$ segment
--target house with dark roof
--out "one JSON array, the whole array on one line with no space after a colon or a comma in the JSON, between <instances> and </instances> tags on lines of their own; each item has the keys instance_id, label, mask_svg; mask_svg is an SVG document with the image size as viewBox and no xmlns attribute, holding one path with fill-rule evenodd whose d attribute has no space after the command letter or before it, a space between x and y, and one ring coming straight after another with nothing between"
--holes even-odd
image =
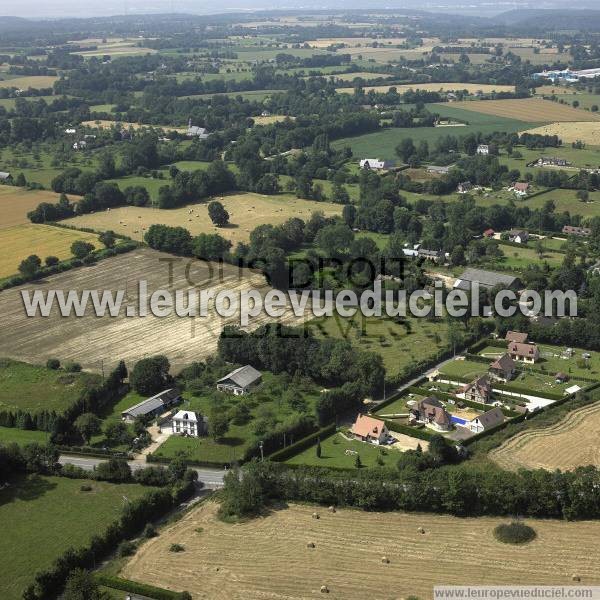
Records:
<instances>
[{"instance_id":1,"label":"house with dark roof","mask_svg":"<svg viewBox=\"0 0 600 600\"><path fill-rule=\"evenodd\" d=\"M468 429L474 433L480 433L503 423L505 418L500 407L496 407L479 415L467 423Z\"/></svg>"},{"instance_id":2,"label":"house with dark roof","mask_svg":"<svg viewBox=\"0 0 600 600\"><path fill-rule=\"evenodd\" d=\"M473 284L476 283L482 288L491 289L498 286L502 286L505 289L517 290L521 284L520 280L514 276L486 270L473 268L467 268L458 277L453 287L465 291L471 291Z\"/></svg>"},{"instance_id":3,"label":"house with dark roof","mask_svg":"<svg viewBox=\"0 0 600 600\"><path fill-rule=\"evenodd\" d=\"M0 170L0 181L8 181L12 179L12 175L8 172L1 172Z\"/></svg>"},{"instance_id":4,"label":"house with dark roof","mask_svg":"<svg viewBox=\"0 0 600 600\"><path fill-rule=\"evenodd\" d=\"M122 419L127 422L133 422L140 417L154 417L158 416L174 405L180 402L182 398L180 393L177 389L174 388L163 391L129 408L122 412Z\"/></svg>"},{"instance_id":5,"label":"house with dark roof","mask_svg":"<svg viewBox=\"0 0 600 600\"><path fill-rule=\"evenodd\" d=\"M444 253L439 250L433 250L422 248L417 249L417 256L436 263L442 263L444 260Z\"/></svg>"},{"instance_id":6,"label":"house with dark roof","mask_svg":"<svg viewBox=\"0 0 600 600\"><path fill-rule=\"evenodd\" d=\"M528 338L528 334L521 332L508 330L505 336L505 339L507 342L526 343Z\"/></svg>"},{"instance_id":7,"label":"house with dark roof","mask_svg":"<svg viewBox=\"0 0 600 600\"><path fill-rule=\"evenodd\" d=\"M499 358L491 363L488 369L488 373L491 379L502 382L508 382L514 378L516 370L515 363L508 353L506 353Z\"/></svg>"},{"instance_id":8,"label":"house with dark roof","mask_svg":"<svg viewBox=\"0 0 600 600\"><path fill-rule=\"evenodd\" d=\"M488 228L483 232L483 236L486 238L493 238L495 234L495 233L494 229L490 228Z\"/></svg>"},{"instance_id":9,"label":"house with dark roof","mask_svg":"<svg viewBox=\"0 0 600 600\"><path fill-rule=\"evenodd\" d=\"M539 349L536 344L528 343L509 342L508 347L509 356L514 360L532 364L538 361L540 357Z\"/></svg>"},{"instance_id":10,"label":"house with dark roof","mask_svg":"<svg viewBox=\"0 0 600 600\"><path fill-rule=\"evenodd\" d=\"M365 415L359 414L355 422L351 427L350 432L356 440L371 443L378 445L385 443L389 436L389 432L384 421Z\"/></svg>"},{"instance_id":11,"label":"house with dark roof","mask_svg":"<svg viewBox=\"0 0 600 600\"><path fill-rule=\"evenodd\" d=\"M437 399L433 397L428 397L418 401L411 407L409 419L413 422L420 423L439 431L448 431L453 428L450 416L443 404Z\"/></svg>"},{"instance_id":12,"label":"house with dark roof","mask_svg":"<svg viewBox=\"0 0 600 600\"><path fill-rule=\"evenodd\" d=\"M460 194L465 194L473 190L473 185L470 181L466 181L458 184L457 188L457 192Z\"/></svg>"},{"instance_id":13,"label":"house with dark roof","mask_svg":"<svg viewBox=\"0 0 600 600\"><path fill-rule=\"evenodd\" d=\"M250 365L247 365L236 369L217 381L216 386L218 391L232 393L235 395L241 395L249 393L261 382L262 376L260 372Z\"/></svg>"},{"instance_id":14,"label":"house with dark roof","mask_svg":"<svg viewBox=\"0 0 600 600\"><path fill-rule=\"evenodd\" d=\"M459 393L466 400L483 404L491 402L492 396L492 387L488 375L484 375L477 378L463 387Z\"/></svg>"}]
</instances>

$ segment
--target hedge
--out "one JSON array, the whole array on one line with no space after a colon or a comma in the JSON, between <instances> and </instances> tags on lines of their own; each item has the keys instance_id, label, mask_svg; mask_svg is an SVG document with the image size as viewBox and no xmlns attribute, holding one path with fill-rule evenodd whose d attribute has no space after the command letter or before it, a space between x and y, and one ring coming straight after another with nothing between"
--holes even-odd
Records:
<instances>
[{"instance_id":1,"label":"hedge","mask_svg":"<svg viewBox=\"0 0 600 600\"><path fill-rule=\"evenodd\" d=\"M401 424L391 420L385 419L384 418L384 422L389 430L398 433L404 434L422 440L429 441L432 436L436 435L435 432L430 431L425 428L416 428Z\"/></svg>"},{"instance_id":2,"label":"hedge","mask_svg":"<svg viewBox=\"0 0 600 600\"><path fill-rule=\"evenodd\" d=\"M277 451L270 455L269 459L276 462L281 462L297 454L310 447L319 439L325 438L335 433L337 424L333 423L282 449Z\"/></svg>"},{"instance_id":3,"label":"hedge","mask_svg":"<svg viewBox=\"0 0 600 600\"><path fill-rule=\"evenodd\" d=\"M87 446L79 447L56 445L57 449L62 453L74 455L88 456L102 458L122 458L130 461L133 457L129 452L114 451L109 449L95 448Z\"/></svg>"},{"instance_id":4,"label":"hedge","mask_svg":"<svg viewBox=\"0 0 600 600\"><path fill-rule=\"evenodd\" d=\"M148 584L140 583L110 575L99 573L95 573L94 578L99 585L115 589L142 595L155 600L189 600L191 597L188 592L176 592L153 586Z\"/></svg>"},{"instance_id":5,"label":"hedge","mask_svg":"<svg viewBox=\"0 0 600 600\"><path fill-rule=\"evenodd\" d=\"M191 460L185 457L185 461L188 466L204 467L207 468L223 469L231 464L230 462L207 461L195 460ZM146 463L165 464L170 464L174 458L174 457L169 458L160 456L151 453L146 456ZM236 461L239 465L246 461L242 459Z\"/></svg>"}]
</instances>

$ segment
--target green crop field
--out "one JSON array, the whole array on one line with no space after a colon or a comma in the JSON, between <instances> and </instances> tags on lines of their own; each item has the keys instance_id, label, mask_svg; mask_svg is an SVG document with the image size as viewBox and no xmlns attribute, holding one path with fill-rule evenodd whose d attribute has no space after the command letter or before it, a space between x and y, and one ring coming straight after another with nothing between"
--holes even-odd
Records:
<instances>
[{"instance_id":1,"label":"green crop field","mask_svg":"<svg viewBox=\"0 0 600 600\"><path fill-rule=\"evenodd\" d=\"M3 529L3 534L0 539L0 585L3 600L18 600L38 569L48 568L57 557L69 547L79 547L88 543L92 536L101 532L120 515L125 501L137 499L151 489L134 484L124 484L116 485L103 482L31 475L25 478L19 478L0 491L0 519ZM82 484L89 484L93 489L89 492L81 491Z\"/></svg>"},{"instance_id":2,"label":"green crop field","mask_svg":"<svg viewBox=\"0 0 600 600\"><path fill-rule=\"evenodd\" d=\"M83 390L91 383L99 380L98 376L87 373L69 373L48 369L44 367L6 359L0 359L0 409L13 410L19 409L33 413L43 410L63 411L78 399Z\"/></svg>"},{"instance_id":3,"label":"green crop field","mask_svg":"<svg viewBox=\"0 0 600 600\"><path fill-rule=\"evenodd\" d=\"M306 323L316 336L339 338L345 339L361 350L373 352L381 355L388 374L394 375L415 361L429 358L438 350L446 346L447 324L441 320L433 321L425 319L405 319L401 324L390 318L364 317L358 314L352 318L345 318L338 316L318 318Z\"/></svg>"}]
</instances>

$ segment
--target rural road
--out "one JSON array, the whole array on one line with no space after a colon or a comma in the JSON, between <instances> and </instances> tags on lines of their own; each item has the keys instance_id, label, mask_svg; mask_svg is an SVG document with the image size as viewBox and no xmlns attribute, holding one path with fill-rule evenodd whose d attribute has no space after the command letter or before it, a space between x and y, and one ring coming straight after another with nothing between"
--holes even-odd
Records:
<instances>
[{"instance_id":1,"label":"rural road","mask_svg":"<svg viewBox=\"0 0 600 600\"><path fill-rule=\"evenodd\" d=\"M204 468L196 468L194 469L198 474L198 480L202 482L206 488L211 489L219 488L223 486L223 478L226 472L225 470L221 470ZM91 471L101 462L105 462L105 459L90 457L77 456L65 454L60 454L59 461L60 464L70 464L86 470ZM127 462L133 471L140 469L151 465L141 460L132 460Z\"/></svg>"}]
</instances>

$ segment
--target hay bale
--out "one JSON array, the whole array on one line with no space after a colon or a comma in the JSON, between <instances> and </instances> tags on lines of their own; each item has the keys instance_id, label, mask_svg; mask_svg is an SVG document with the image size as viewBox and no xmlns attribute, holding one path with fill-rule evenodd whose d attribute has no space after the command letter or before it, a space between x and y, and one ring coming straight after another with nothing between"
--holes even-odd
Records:
<instances>
[{"instance_id":1,"label":"hay bale","mask_svg":"<svg viewBox=\"0 0 600 600\"><path fill-rule=\"evenodd\" d=\"M425 534L425 529L423 527L419 527L417 531L419 532L417 533Z\"/></svg>"},{"instance_id":2,"label":"hay bale","mask_svg":"<svg viewBox=\"0 0 600 600\"><path fill-rule=\"evenodd\" d=\"M578 582L581 581L581 577L575 574L573 574L572 577L572 581Z\"/></svg>"},{"instance_id":3,"label":"hay bale","mask_svg":"<svg viewBox=\"0 0 600 600\"><path fill-rule=\"evenodd\" d=\"M326 585L322 585L320 589L320 592L323 593L329 593L329 590L327 586Z\"/></svg>"},{"instance_id":4,"label":"hay bale","mask_svg":"<svg viewBox=\"0 0 600 600\"><path fill-rule=\"evenodd\" d=\"M307 548L314 548L316 547L314 542L308 542L307 544Z\"/></svg>"},{"instance_id":5,"label":"hay bale","mask_svg":"<svg viewBox=\"0 0 600 600\"><path fill-rule=\"evenodd\" d=\"M390 561L389 560L386 556L383 556L381 560L383 564L389 564Z\"/></svg>"},{"instance_id":6,"label":"hay bale","mask_svg":"<svg viewBox=\"0 0 600 600\"><path fill-rule=\"evenodd\" d=\"M329 506L328 510L330 511L328 512L334 513L336 512L336 508L333 506Z\"/></svg>"},{"instance_id":7,"label":"hay bale","mask_svg":"<svg viewBox=\"0 0 600 600\"><path fill-rule=\"evenodd\" d=\"M319 514L315 512L316 513L312 513L312 518L314 519L318 519L320 518Z\"/></svg>"}]
</instances>

